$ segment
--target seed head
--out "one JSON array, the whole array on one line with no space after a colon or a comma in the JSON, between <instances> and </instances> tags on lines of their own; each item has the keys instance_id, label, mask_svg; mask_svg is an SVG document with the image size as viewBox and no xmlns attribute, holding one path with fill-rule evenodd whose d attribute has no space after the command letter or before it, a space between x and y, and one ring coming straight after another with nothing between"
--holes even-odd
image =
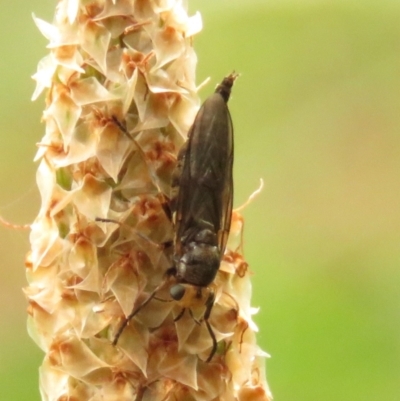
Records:
<instances>
[{"instance_id":1,"label":"seed head","mask_svg":"<svg viewBox=\"0 0 400 401\"><path fill-rule=\"evenodd\" d=\"M29 303L29 333L46 355L40 370L40 388L42 399L47 401L216 400L269 400L270 396L263 369L265 355L256 344L252 316L255 311L250 306L250 272L240 252L242 219L234 212L230 243L215 281L216 299L210 320L218 342L218 351L210 363L205 362L211 345L206 326L201 324L203 304L174 321L180 310L179 304L171 301L167 290L163 289L129 322L115 347L112 342L120 323L161 283L171 264L173 226L166 205L178 152L184 141L199 106L195 77L196 56L192 47L192 38L201 28L200 14L188 17L181 0L62 0L58 3L53 23L34 17L37 27L49 41L49 54L40 61L35 75L36 87L33 100L46 91L46 105L43 115L45 134L39 144L36 158L39 162L37 181L42 201L38 215L31 227L31 250L26 259L28 286L25 290Z\"/></svg>"}]
</instances>

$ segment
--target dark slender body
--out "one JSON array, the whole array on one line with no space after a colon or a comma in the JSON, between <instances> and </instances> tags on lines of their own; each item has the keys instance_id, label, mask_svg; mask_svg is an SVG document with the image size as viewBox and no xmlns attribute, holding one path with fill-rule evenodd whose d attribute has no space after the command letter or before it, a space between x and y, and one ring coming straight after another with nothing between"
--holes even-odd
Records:
<instances>
[{"instance_id":1,"label":"dark slender body","mask_svg":"<svg viewBox=\"0 0 400 401\"><path fill-rule=\"evenodd\" d=\"M232 74L224 79L213 94L202 105L188 134L188 140L180 154L178 165L181 169L178 182L178 194L176 202L175 233L175 254L174 258L177 281L203 287L207 286L212 283L216 275L225 249L230 227L233 196L233 179L232 175L233 159L233 131L231 119L227 104L232 86L236 76Z\"/></svg>"},{"instance_id":2,"label":"dark slender body","mask_svg":"<svg viewBox=\"0 0 400 401\"><path fill-rule=\"evenodd\" d=\"M195 287L194 297L199 298L203 296L202 288L209 286L214 280L219 268L230 230L233 196L233 177L232 173L234 149L232 120L227 104L236 75L232 74L223 80L214 93L202 105L188 134L188 140L179 153L177 168L174 180L178 188L177 200L173 199L172 204L176 208L175 223L174 275L178 283L170 288L171 297L180 301L185 295L188 285ZM208 362L216 352L217 344L215 336L208 321L214 301L214 292L209 289L207 298L204 303L206 307L204 319L213 342L213 345Z\"/></svg>"},{"instance_id":3,"label":"dark slender body","mask_svg":"<svg viewBox=\"0 0 400 401\"><path fill-rule=\"evenodd\" d=\"M170 289L171 298L180 302L186 294L186 302L182 312L177 319L181 317L186 308L190 309L196 301L202 301L206 308L203 318L213 343L212 350L206 362L210 361L217 348L216 338L208 321L214 301L214 292L207 288L214 280L219 268L230 230L233 196L233 127L227 104L237 74L231 74L222 81L215 91L202 105L188 134L188 139L179 152L176 170L172 179L172 186L170 207L175 214L174 265L168 272L169 277L173 276L176 282ZM154 298L156 294L168 281L167 279L157 287L142 304L135 308L119 328L113 342L115 346L126 325L138 312ZM204 293L208 296L203 300Z\"/></svg>"}]
</instances>

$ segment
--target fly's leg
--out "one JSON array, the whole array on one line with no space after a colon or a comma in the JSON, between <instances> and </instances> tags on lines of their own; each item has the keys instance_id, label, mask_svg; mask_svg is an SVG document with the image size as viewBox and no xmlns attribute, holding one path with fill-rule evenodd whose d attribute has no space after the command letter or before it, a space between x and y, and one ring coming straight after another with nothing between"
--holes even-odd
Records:
<instances>
[{"instance_id":1,"label":"fly's leg","mask_svg":"<svg viewBox=\"0 0 400 401\"><path fill-rule=\"evenodd\" d=\"M174 322L176 322L180 320L183 316L186 310L186 308L182 308L182 309L179 314L178 314L176 318L174 318Z\"/></svg>"},{"instance_id":2,"label":"fly's leg","mask_svg":"<svg viewBox=\"0 0 400 401\"><path fill-rule=\"evenodd\" d=\"M209 319L213 305L215 300L215 296L214 292L211 292L206 302L206 310L203 319L205 323L210 336L212 340L212 348L209 356L206 361L206 363L210 362L217 350L217 342L216 337L213 331L209 322Z\"/></svg>"}]
</instances>

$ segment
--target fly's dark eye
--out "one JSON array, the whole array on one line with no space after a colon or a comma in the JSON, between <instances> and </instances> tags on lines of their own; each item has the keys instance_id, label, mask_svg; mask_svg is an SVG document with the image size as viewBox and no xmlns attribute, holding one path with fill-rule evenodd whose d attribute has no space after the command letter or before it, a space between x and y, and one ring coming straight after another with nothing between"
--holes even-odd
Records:
<instances>
[{"instance_id":1,"label":"fly's dark eye","mask_svg":"<svg viewBox=\"0 0 400 401\"><path fill-rule=\"evenodd\" d=\"M185 294L186 289L185 288L183 285L177 284L170 288L170 294L173 299L177 301L181 300Z\"/></svg>"}]
</instances>

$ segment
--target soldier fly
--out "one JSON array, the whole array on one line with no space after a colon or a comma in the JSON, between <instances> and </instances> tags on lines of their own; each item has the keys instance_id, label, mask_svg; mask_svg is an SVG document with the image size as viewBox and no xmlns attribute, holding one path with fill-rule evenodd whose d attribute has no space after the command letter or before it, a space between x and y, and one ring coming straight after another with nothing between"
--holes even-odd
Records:
<instances>
[{"instance_id":1,"label":"soldier fly","mask_svg":"<svg viewBox=\"0 0 400 401\"><path fill-rule=\"evenodd\" d=\"M233 196L233 133L232 122L227 103L236 74L231 74L218 85L214 93L204 103L200 109L189 132L187 141L179 156L178 165L181 169L178 180L178 193L176 201L175 227L174 274L177 284L171 287L170 294L173 299L180 300L188 297L187 305L190 305L190 297L186 293L189 288L196 298L202 298L202 290L213 282L218 271L228 238L231 220ZM204 320L213 342L212 350L208 362L216 352L217 342L208 321L214 301L214 292L208 288Z\"/></svg>"},{"instance_id":2,"label":"soldier fly","mask_svg":"<svg viewBox=\"0 0 400 401\"><path fill-rule=\"evenodd\" d=\"M176 283L170 288L170 296L184 307L177 319L197 301L202 303L206 308L203 318L213 343L212 349L207 361L211 360L217 349L217 341L208 320L214 303L214 291L209 287L216 277L225 249L230 229L233 197L233 130L231 117L227 105L233 84L238 74L231 74L218 85L214 93L202 105L188 134L188 139L179 152L177 165L172 184L171 209L175 213L174 265L167 273L168 277L173 277ZM154 298L156 293L164 286L165 282L159 285L142 304L135 308L120 327L113 341L114 346L131 318ZM204 302L203 293L208 294Z\"/></svg>"}]
</instances>

